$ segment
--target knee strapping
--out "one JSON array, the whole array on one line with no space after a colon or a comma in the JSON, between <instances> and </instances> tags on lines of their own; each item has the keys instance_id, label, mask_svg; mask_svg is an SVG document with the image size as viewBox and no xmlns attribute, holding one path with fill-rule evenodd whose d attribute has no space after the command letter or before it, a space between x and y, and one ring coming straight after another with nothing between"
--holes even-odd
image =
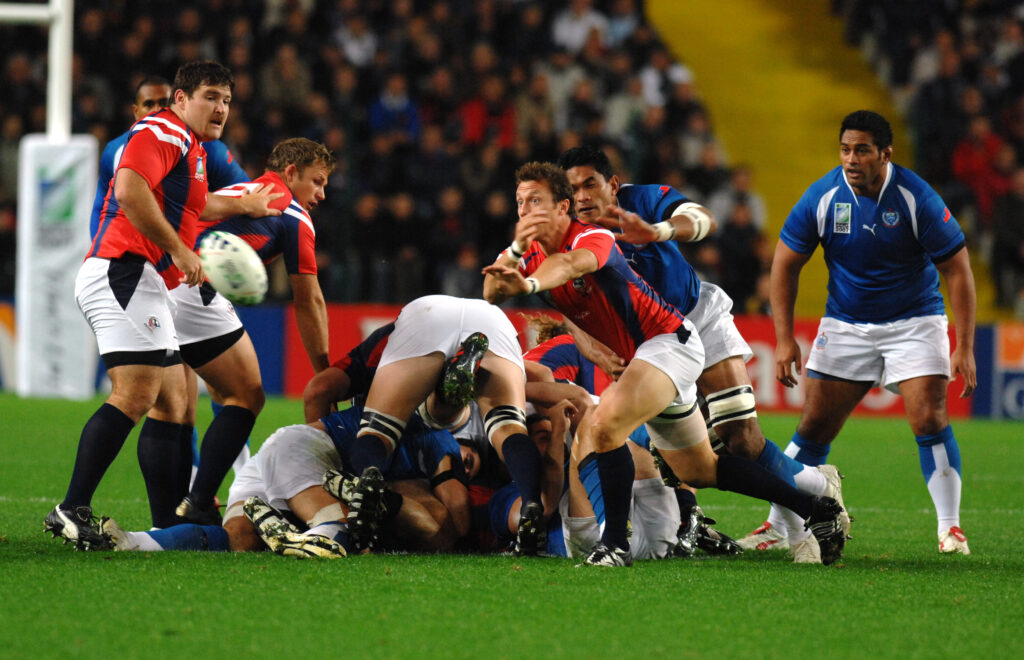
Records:
<instances>
[{"instance_id":1,"label":"knee strapping","mask_svg":"<svg viewBox=\"0 0 1024 660\"><path fill-rule=\"evenodd\" d=\"M526 417L524 409L514 406L496 406L487 413L484 420L486 434L489 440L493 443L494 434L499 429L507 425L514 424L521 427L524 434L526 431Z\"/></svg>"},{"instance_id":2,"label":"knee strapping","mask_svg":"<svg viewBox=\"0 0 1024 660\"><path fill-rule=\"evenodd\" d=\"M707 396L709 426L715 426L725 422L746 419L756 417L756 403L752 385L741 385L716 392Z\"/></svg>"},{"instance_id":3,"label":"knee strapping","mask_svg":"<svg viewBox=\"0 0 1024 660\"><path fill-rule=\"evenodd\" d=\"M389 451L393 451L396 447L404 432L406 423L398 418L367 407L362 414L359 431L357 437L371 434L385 439L390 445Z\"/></svg>"},{"instance_id":4,"label":"knee strapping","mask_svg":"<svg viewBox=\"0 0 1024 660\"><path fill-rule=\"evenodd\" d=\"M667 450L678 450L693 446L704 440L706 436L706 428L698 405L694 403L687 406L671 406L647 423L652 447Z\"/></svg>"},{"instance_id":5,"label":"knee strapping","mask_svg":"<svg viewBox=\"0 0 1024 660\"><path fill-rule=\"evenodd\" d=\"M345 521L346 517L344 511L339 503L333 503L317 511L311 519L307 521L308 528L312 528L324 523Z\"/></svg>"}]
</instances>

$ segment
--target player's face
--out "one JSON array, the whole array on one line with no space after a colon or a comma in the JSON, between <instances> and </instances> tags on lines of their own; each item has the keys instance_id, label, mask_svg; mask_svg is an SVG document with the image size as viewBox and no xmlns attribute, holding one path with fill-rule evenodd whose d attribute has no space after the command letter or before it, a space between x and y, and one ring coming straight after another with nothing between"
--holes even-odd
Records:
<instances>
[{"instance_id":1,"label":"player's face","mask_svg":"<svg viewBox=\"0 0 1024 660\"><path fill-rule=\"evenodd\" d=\"M614 175L610 181L590 166L585 165L570 168L566 173L573 190L577 218L585 222L601 225L611 226L618 229L618 221L614 218L605 217L607 207L616 201L617 189L617 181Z\"/></svg>"},{"instance_id":2,"label":"player's face","mask_svg":"<svg viewBox=\"0 0 1024 660\"><path fill-rule=\"evenodd\" d=\"M284 176L285 183L291 191L295 200L307 211L311 211L321 201L325 199L325 188L329 175L326 167L322 162L318 161L300 172L295 165L290 165L285 169Z\"/></svg>"},{"instance_id":3,"label":"player's face","mask_svg":"<svg viewBox=\"0 0 1024 660\"><path fill-rule=\"evenodd\" d=\"M570 202L567 198L556 202L547 182L539 181L524 181L517 186L516 195L517 212L520 219L532 213L546 216L545 221L538 226L537 232L537 239L544 243L554 240L563 235L570 221L568 214Z\"/></svg>"},{"instance_id":4,"label":"player's face","mask_svg":"<svg viewBox=\"0 0 1024 660\"><path fill-rule=\"evenodd\" d=\"M460 445L460 449L463 462L466 473L469 479L475 478L479 472L480 468L480 461L479 454L473 449L464 445Z\"/></svg>"},{"instance_id":5,"label":"player's face","mask_svg":"<svg viewBox=\"0 0 1024 660\"><path fill-rule=\"evenodd\" d=\"M847 180L852 188L859 194L866 196L873 196L878 193L883 183L887 164L891 160L892 146L880 150L874 142L871 134L863 131L847 130L842 135L840 141L840 160Z\"/></svg>"},{"instance_id":6,"label":"player's face","mask_svg":"<svg viewBox=\"0 0 1024 660\"><path fill-rule=\"evenodd\" d=\"M158 84L154 85L147 84L142 86L139 90L134 104L131 106L135 121L159 109L165 108L170 105L172 93L169 85L162 85Z\"/></svg>"},{"instance_id":7,"label":"player's face","mask_svg":"<svg viewBox=\"0 0 1024 660\"><path fill-rule=\"evenodd\" d=\"M196 89L191 97L187 96L182 90L177 90L175 97L175 102L185 122L199 137L203 142L215 140L220 138L229 113L229 108L231 100L231 89L227 86L202 85Z\"/></svg>"},{"instance_id":8,"label":"player's face","mask_svg":"<svg viewBox=\"0 0 1024 660\"><path fill-rule=\"evenodd\" d=\"M537 421L531 424L528 430L529 437L534 442L538 449L542 454L546 452L551 442L552 423L546 418Z\"/></svg>"}]
</instances>

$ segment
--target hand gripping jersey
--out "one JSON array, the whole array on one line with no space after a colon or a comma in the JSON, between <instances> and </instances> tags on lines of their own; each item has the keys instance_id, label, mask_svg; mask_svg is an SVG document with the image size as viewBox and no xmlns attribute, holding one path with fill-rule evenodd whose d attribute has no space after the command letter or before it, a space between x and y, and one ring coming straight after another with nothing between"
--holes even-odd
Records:
<instances>
[{"instance_id":1,"label":"hand gripping jersey","mask_svg":"<svg viewBox=\"0 0 1024 660\"><path fill-rule=\"evenodd\" d=\"M244 170L233 158L226 145L218 140L201 143L208 157L204 160L204 166L208 190L217 190L236 183L250 181ZM110 183L122 156L125 144L131 131L129 130L108 143L101 154L97 187L90 223L90 238L94 238L99 227L100 217L107 196L111 191Z\"/></svg>"},{"instance_id":2,"label":"hand gripping jersey","mask_svg":"<svg viewBox=\"0 0 1024 660\"><path fill-rule=\"evenodd\" d=\"M168 108L139 119L131 128L117 170L131 169L145 179L153 193L166 219L187 245L195 244L198 218L206 204L207 188L204 162L206 155L196 135ZM115 258L131 253L142 256L155 265L169 289L176 288L182 273L172 262L170 256L134 228L112 194L108 194L101 211L99 225L88 257Z\"/></svg>"},{"instance_id":3,"label":"hand gripping jersey","mask_svg":"<svg viewBox=\"0 0 1024 660\"><path fill-rule=\"evenodd\" d=\"M611 378L580 353L571 335L560 335L543 342L526 353L523 359L541 364L551 369L555 379L576 384L582 387L591 394L599 395L611 383Z\"/></svg>"},{"instance_id":4,"label":"hand gripping jersey","mask_svg":"<svg viewBox=\"0 0 1024 660\"><path fill-rule=\"evenodd\" d=\"M293 197L287 186L276 172L267 172L250 183L239 183L217 191L213 194L238 197L260 184L271 184L274 192L285 194L271 203L272 207L282 211L282 215L257 218L238 216L217 221L200 221L196 249L205 234L212 230L225 231L239 236L254 248L265 264L282 254L288 274L316 274L315 233L310 216Z\"/></svg>"},{"instance_id":5,"label":"hand gripping jersey","mask_svg":"<svg viewBox=\"0 0 1024 660\"><path fill-rule=\"evenodd\" d=\"M965 243L964 234L938 194L911 170L890 163L878 201L858 196L847 183L841 167L837 167L811 186L792 210L779 237L791 250L808 255L821 243L829 271L828 296L825 315L851 323L882 323L913 317L945 313L935 262L941 262L958 252Z\"/></svg>"},{"instance_id":6,"label":"hand gripping jersey","mask_svg":"<svg viewBox=\"0 0 1024 660\"><path fill-rule=\"evenodd\" d=\"M590 250L598 259L599 269L541 294L546 302L561 312L586 332L606 345L627 361L632 359L637 347L654 336L675 332L683 324L684 318L681 312L665 300L631 269L609 230L573 220L558 252L564 253L583 248ZM540 244L535 241L529 247L517 266L524 276L530 276L546 259Z\"/></svg>"},{"instance_id":7,"label":"hand gripping jersey","mask_svg":"<svg viewBox=\"0 0 1024 660\"><path fill-rule=\"evenodd\" d=\"M696 305L700 292L700 281L693 267L686 261L675 240L637 245L619 241L619 246L631 267L657 292L684 314L688 314ZM643 185L623 184L616 195L619 208L635 213L648 223L653 224L669 219L677 207L689 199L673 188L663 185Z\"/></svg>"}]
</instances>

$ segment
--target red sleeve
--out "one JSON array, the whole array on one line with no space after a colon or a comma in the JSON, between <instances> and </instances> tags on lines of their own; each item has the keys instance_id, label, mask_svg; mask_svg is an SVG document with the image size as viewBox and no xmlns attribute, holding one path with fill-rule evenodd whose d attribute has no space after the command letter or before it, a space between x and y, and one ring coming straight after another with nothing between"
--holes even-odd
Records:
<instances>
[{"instance_id":1,"label":"red sleeve","mask_svg":"<svg viewBox=\"0 0 1024 660\"><path fill-rule=\"evenodd\" d=\"M589 250L594 253L598 260L598 268L602 267L606 264L615 245L615 239L611 232L606 229L592 226L589 226L584 229L574 238L570 247L573 250L584 248Z\"/></svg>"},{"instance_id":2,"label":"red sleeve","mask_svg":"<svg viewBox=\"0 0 1024 660\"><path fill-rule=\"evenodd\" d=\"M272 193L284 193L283 195L270 203L270 207L276 210L284 211L288 207L292 200L293 196L290 190L287 186L280 183L275 183ZM257 181L262 182L257 179Z\"/></svg>"},{"instance_id":3,"label":"red sleeve","mask_svg":"<svg viewBox=\"0 0 1024 660\"><path fill-rule=\"evenodd\" d=\"M134 171L146 180L151 190L155 189L177 164L183 156L182 148L174 135L167 139L160 139L160 127L146 124L129 139L125 147L117 169L126 168Z\"/></svg>"},{"instance_id":4,"label":"red sleeve","mask_svg":"<svg viewBox=\"0 0 1024 660\"><path fill-rule=\"evenodd\" d=\"M298 264L297 273L302 274L317 274L317 269L315 245L315 235L313 230L304 222L299 224L298 239Z\"/></svg>"}]
</instances>

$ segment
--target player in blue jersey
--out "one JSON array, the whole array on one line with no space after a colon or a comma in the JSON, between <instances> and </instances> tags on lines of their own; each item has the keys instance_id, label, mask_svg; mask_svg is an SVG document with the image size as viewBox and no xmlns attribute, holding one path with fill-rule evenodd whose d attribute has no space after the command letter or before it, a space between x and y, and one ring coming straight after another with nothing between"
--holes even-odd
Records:
<instances>
[{"instance_id":1,"label":"player in blue jersey","mask_svg":"<svg viewBox=\"0 0 1024 660\"><path fill-rule=\"evenodd\" d=\"M484 269L484 299L497 304L516 296L538 293L582 329L628 362L619 379L605 390L600 403L586 412L577 435L581 450L580 472L596 470L601 487L606 518L600 541L584 562L590 565L628 566L631 561L627 530L634 466L626 441L628 434L642 424L648 424L652 441L677 476L692 485L730 490L785 504L805 518L822 548L821 562L830 564L839 558L846 538L838 520L843 508L832 498L803 496L784 481L744 458L713 454L696 401L696 381L703 368L705 351L693 324L630 268L611 231L573 219L573 190L564 172L555 164L531 162L517 169L516 199L519 217L512 244Z\"/></svg>"},{"instance_id":2,"label":"player in blue jersey","mask_svg":"<svg viewBox=\"0 0 1024 660\"><path fill-rule=\"evenodd\" d=\"M692 320L705 347L704 366L697 380L698 390L704 400L708 431L714 446L723 444L730 453L753 460L803 492L812 495L827 495L842 503L839 475L833 466L811 470L784 455L776 444L765 438L757 420L753 387L745 365L753 353L736 328L731 312L732 300L716 285L700 281L676 243L700 241L717 227L709 211L669 186L622 184L614 173L610 161L602 151L587 146L573 148L562 154L559 163L572 183L578 218L615 230L618 244L630 264L655 290ZM784 525L792 533L794 560L801 563L818 562L817 544L800 517L788 511ZM676 491L684 523L680 538L683 547L695 547L695 534L703 517L693 491L682 487ZM848 516L843 514L843 526L848 531Z\"/></svg>"},{"instance_id":3,"label":"player in blue jersey","mask_svg":"<svg viewBox=\"0 0 1024 660\"><path fill-rule=\"evenodd\" d=\"M792 210L781 232L771 268L771 298L776 336L776 375L786 387L794 387L801 372L801 350L793 335L793 314L800 272L818 245L822 246L829 273L827 306L807 362L806 396L801 418L786 453L811 466L825 463L830 446L850 414L872 386L879 384L902 395L911 429L918 445L922 472L937 512L939 552L970 554L959 516L961 486L959 449L947 416L948 382L959 374L965 379L960 397L970 396L976 386L976 367L973 353L976 303L974 282L963 232L938 194L913 172L892 162L892 131L887 121L877 113L861 110L843 119L839 133L840 165L810 186ZM956 346L950 357L946 314L938 283L940 272L948 285L956 327Z\"/></svg>"}]
</instances>

